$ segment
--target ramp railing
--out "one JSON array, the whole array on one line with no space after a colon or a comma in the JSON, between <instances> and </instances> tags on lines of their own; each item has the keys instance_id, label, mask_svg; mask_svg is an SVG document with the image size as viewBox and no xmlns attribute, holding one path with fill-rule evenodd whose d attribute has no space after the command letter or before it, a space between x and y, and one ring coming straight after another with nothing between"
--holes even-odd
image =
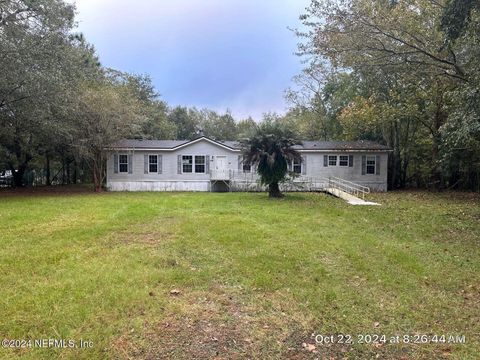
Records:
<instances>
[{"instance_id":1,"label":"ramp railing","mask_svg":"<svg viewBox=\"0 0 480 360\"><path fill-rule=\"evenodd\" d=\"M335 177L329 177L329 187L337 189L348 193L355 196L365 198L365 194L370 194L370 188L341 178Z\"/></svg>"}]
</instances>

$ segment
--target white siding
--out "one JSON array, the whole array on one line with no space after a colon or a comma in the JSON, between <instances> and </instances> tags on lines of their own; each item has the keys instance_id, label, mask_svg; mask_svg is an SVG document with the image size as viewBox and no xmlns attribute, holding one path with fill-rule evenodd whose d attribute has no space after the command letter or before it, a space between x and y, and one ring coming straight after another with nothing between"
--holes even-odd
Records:
<instances>
[{"instance_id":1,"label":"white siding","mask_svg":"<svg viewBox=\"0 0 480 360\"><path fill-rule=\"evenodd\" d=\"M306 154L307 164L307 176L317 178L326 178L334 176L366 186L370 187L373 191L387 191L387 185L388 159L388 153L384 152L380 153L376 152L352 152L348 153L330 152L304 152L304 157ZM362 155L380 155L380 175L362 175ZM324 167L324 155L353 155L353 167L339 167L337 158L337 166L332 166Z\"/></svg>"},{"instance_id":2,"label":"white siding","mask_svg":"<svg viewBox=\"0 0 480 360\"><path fill-rule=\"evenodd\" d=\"M117 151L108 157L107 166L107 189L114 191L209 191L210 179L210 174L184 173L178 175L177 166L177 161L178 155L210 155L210 161L209 168L213 167L215 156L220 155L227 156L228 169L233 170L238 168L238 158L239 152L232 151L204 140L197 142L174 151L154 151L136 150L128 152ZM114 173L114 154L122 154L127 153L132 154L133 164L133 170L132 174L126 173ZM145 174L144 169L144 155L162 155L162 174L152 173Z\"/></svg>"},{"instance_id":3,"label":"white siding","mask_svg":"<svg viewBox=\"0 0 480 360\"><path fill-rule=\"evenodd\" d=\"M210 191L211 187L210 180L210 173L200 174L191 173L177 174L177 155L210 155L210 169L213 168L215 156L222 155L227 157L228 169L234 174L236 179L245 178L243 173L238 173L238 159L240 152L227 149L206 140L202 140L173 151L152 151L138 150L127 152L118 151L109 155L107 163L107 189L114 191ZM306 179L319 179L334 176L369 187L374 191L387 191L387 183L388 152L325 152L301 151L302 155L306 160L306 173L296 180L300 182ZM113 156L122 153L132 154L133 164L133 173L114 173ZM362 175L362 155L380 155L380 175ZM345 167L335 166L324 167L324 155L353 155L354 167ZM162 173L144 174L144 155L155 154L162 155ZM252 184L251 180L246 188L250 190L261 189ZM247 174L247 178L259 178L254 174Z\"/></svg>"}]
</instances>

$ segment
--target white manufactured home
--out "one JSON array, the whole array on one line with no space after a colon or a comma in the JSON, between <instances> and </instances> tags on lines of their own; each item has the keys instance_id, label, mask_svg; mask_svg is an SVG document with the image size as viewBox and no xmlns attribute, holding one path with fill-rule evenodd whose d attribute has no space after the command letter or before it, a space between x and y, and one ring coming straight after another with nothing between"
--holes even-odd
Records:
<instances>
[{"instance_id":1,"label":"white manufactured home","mask_svg":"<svg viewBox=\"0 0 480 360\"><path fill-rule=\"evenodd\" d=\"M255 191L264 190L259 181L259 177L253 166L244 162L242 153L238 143L233 141L219 142L203 136L193 140L122 140L109 150L107 165L107 189L113 191ZM345 142L331 141L304 141L302 145L295 146L303 159L299 162L289 163L290 180L282 185L283 190L320 190L329 179L339 179L369 188L374 191L387 191L387 166L389 149L385 146L372 142L364 141Z\"/></svg>"}]
</instances>

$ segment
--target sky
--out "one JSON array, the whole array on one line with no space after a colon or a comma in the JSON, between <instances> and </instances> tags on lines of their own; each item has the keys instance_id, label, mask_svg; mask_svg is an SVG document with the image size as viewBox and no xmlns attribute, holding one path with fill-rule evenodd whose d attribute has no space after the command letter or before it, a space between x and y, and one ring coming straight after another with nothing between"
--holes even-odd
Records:
<instances>
[{"instance_id":1,"label":"sky","mask_svg":"<svg viewBox=\"0 0 480 360\"><path fill-rule=\"evenodd\" d=\"M236 119L252 117L258 121L265 112L285 112L287 105L283 93L292 83L292 77L301 71L301 59L294 55L298 40L289 28L301 27L299 17L311 0L86 0L76 0L78 28L94 46L103 65L124 71L150 75L157 90L170 106L178 105L212 109L224 113L228 108Z\"/></svg>"}]
</instances>

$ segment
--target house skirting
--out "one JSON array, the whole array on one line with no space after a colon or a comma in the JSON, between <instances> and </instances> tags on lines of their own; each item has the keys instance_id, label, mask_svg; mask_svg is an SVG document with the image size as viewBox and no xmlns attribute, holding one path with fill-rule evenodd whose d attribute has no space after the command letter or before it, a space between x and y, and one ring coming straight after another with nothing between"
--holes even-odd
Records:
<instances>
[{"instance_id":1,"label":"house skirting","mask_svg":"<svg viewBox=\"0 0 480 360\"><path fill-rule=\"evenodd\" d=\"M139 181L123 182L117 181L107 182L107 189L110 191L197 191L201 191L205 192L210 191L210 183L209 179L204 181Z\"/></svg>"},{"instance_id":2,"label":"house skirting","mask_svg":"<svg viewBox=\"0 0 480 360\"><path fill-rule=\"evenodd\" d=\"M185 191L198 192L221 191L232 191L247 192L264 191L268 188L262 185L257 181L227 181L225 184L225 189L220 189L210 180L193 180L187 181L173 180L171 181L113 181L107 182L107 189L110 191L147 191L180 192ZM288 191L292 192L299 191L318 191L327 187L328 183L320 181L316 182L306 183L299 181L297 182L280 184L281 191ZM361 185L368 186L372 192L383 192L387 191L387 184L383 182L364 181L356 183Z\"/></svg>"},{"instance_id":3,"label":"house skirting","mask_svg":"<svg viewBox=\"0 0 480 360\"><path fill-rule=\"evenodd\" d=\"M387 184L386 182L368 181L355 181L357 184L369 187L371 192L386 192L387 190Z\"/></svg>"}]
</instances>

